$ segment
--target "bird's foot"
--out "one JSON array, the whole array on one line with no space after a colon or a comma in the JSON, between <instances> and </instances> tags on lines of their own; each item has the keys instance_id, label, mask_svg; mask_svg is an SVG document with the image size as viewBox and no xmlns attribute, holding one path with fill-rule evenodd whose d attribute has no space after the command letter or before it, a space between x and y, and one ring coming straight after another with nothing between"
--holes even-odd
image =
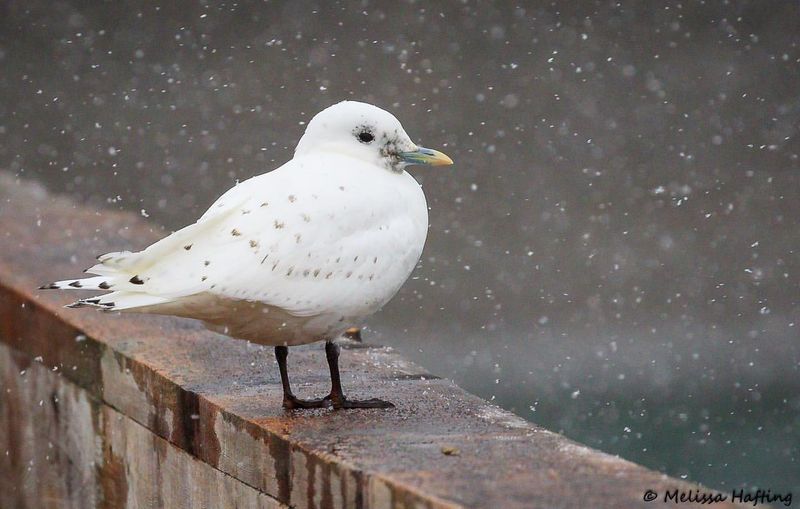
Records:
<instances>
[{"instance_id":1,"label":"bird's foot","mask_svg":"<svg viewBox=\"0 0 800 509\"><path fill-rule=\"evenodd\" d=\"M302 409L325 408L329 407L333 404L330 396L320 399L305 400L298 398L293 395L284 395L283 402L283 407L288 410L297 409Z\"/></svg>"},{"instance_id":2,"label":"bird's foot","mask_svg":"<svg viewBox=\"0 0 800 509\"><path fill-rule=\"evenodd\" d=\"M364 400L352 400L342 397L335 397L329 396L331 399L333 408L337 410L342 409L378 409L393 408L396 406L391 402L375 398Z\"/></svg>"}]
</instances>

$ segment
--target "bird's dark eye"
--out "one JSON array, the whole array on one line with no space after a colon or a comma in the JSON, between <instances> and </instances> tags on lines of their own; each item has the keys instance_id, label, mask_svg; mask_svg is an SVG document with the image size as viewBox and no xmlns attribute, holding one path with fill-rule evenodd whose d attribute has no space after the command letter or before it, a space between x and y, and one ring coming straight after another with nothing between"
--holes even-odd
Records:
<instances>
[{"instance_id":1,"label":"bird's dark eye","mask_svg":"<svg viewBox=\"0 0 800 509\"><path fill-rule=\"evenodd\" d=\"M374 135L369 131L361 131L357 136L360 142L365 143L371 143L374 139Z\"/></svg>"}]
</instances>

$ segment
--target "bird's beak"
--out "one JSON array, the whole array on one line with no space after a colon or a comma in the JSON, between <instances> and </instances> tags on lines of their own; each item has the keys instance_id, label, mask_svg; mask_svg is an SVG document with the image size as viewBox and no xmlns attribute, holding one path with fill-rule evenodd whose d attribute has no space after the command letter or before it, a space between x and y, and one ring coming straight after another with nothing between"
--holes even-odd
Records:
<instances>
[{"instance_id":1,"label":"bird's beak","mask_svg":"<svg viewBox=\"0 0 800 509\"><path fill-rule=\"evenodd\" d=\"M402 152L398 154L402 161L408 164L421 164L435 166L453 165L452 159L445 154L439 151L418 146L416 150L407 152Z\"/></svg>"}]
</instances>

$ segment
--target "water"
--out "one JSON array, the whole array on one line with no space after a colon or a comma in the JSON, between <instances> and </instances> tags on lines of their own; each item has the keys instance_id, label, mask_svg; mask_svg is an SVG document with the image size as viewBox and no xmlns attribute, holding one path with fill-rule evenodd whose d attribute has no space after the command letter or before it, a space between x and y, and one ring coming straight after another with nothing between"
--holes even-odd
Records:
<instances>
[{"instance_id":1,"label":"water","mask_svg":"<svg viewBox=\"0 0 800 509\"><path fill-rule=\"evenodd\" d=\"M794 2L775 2L766 7L745 2L663 3L656 8L632 2L531 3L526 9L468 2L441 6L414 3L225 5L175 6L168 2L136 6L34 1L0 5L0 168L45 184L91 207L132 210L171 230L197 218L216 196L235 183L286 161L311 115L344 97L365 100L394 111L414 138L455 158L454 168L414 170L432 205L430 238L418 271L393 302L369 323L368 339L391 344L430 369L519 414L580 441L674 475L722 488L749 487L799 492L800 396L798 325L800 315L798 165L800 7Z\"/></svg>"}]
</instances>

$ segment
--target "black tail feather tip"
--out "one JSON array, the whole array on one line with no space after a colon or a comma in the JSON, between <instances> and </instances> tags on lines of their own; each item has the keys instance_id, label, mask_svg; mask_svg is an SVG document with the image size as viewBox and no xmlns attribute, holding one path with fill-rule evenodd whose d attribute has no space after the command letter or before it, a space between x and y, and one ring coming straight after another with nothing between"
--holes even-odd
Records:
<instances>
[{"instance_id":1,"label":"black tail feather tip","mask_svg":"<svg viewBox=\"0 0 800 509\"><path fill-rule=\"evenodd\" d=\"M116 303L112 302L100 302L100 298L93 298L91 299L83 299L64 306L67 308L78 308L90 306L99 307L105 311L112 311Z\"/></svg>"},{"instance_id":2,"label":"black tail feather tip","mask_svg":"<svg viewBox=\"0 0 800 509\"><path fill-rule=\"evenodd\" d=\"M60 287L54 283L46 283L37 288L40 290L51 289L59 289Z\"/></svg>"}]
</instances>

